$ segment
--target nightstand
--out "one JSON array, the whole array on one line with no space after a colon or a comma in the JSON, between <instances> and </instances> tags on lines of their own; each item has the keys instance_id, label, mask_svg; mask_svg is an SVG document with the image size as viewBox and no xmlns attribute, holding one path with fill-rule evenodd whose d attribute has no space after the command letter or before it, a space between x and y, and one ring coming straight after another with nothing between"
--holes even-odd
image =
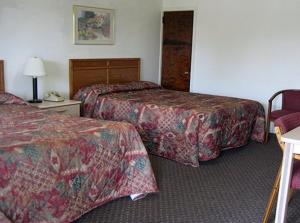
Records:
<instances>
[{"instance_id":1,"label":"nightstand","mask_svg":"<svg viewBox=\"0 0 300 223\"><path fill-rule=\"evenodd\" d=\"M62 114L68 114L74 116L80 116L80 107L81 101L69 100L65 100L61 102L56 102L44 101L41 103L30 103L30 105L34 106L40 109L47 110L55 111Z\"/></svg>"}]
</instances>

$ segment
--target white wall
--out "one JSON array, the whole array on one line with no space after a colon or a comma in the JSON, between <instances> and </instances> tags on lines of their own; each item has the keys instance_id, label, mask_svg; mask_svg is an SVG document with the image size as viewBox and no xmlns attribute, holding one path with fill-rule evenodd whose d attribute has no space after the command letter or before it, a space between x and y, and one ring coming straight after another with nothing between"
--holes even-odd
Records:
<instances>
[{"instance_id":1,"label":"white wall","mask_svg":"<svg viewBox=\"0 0 300 223\"><path fill-rule=\"evenodd\" d=\"M300 88L300 1L298 0L223 0L163 0L163 10L192 9L196 9L195 21L194 52L193 56L191 90L195 92L199 92L247 98L260 101L266 107L269 97L275 92L281 89L292 88Z\"/></svg>"},{"instance_id":2,"label":"white wall","mask_svg":"<svg viewBox=\"0 0 300 223\"><path fill-rule=\"evenodd\" d=\"M32 98L31 78L22 75L23 66L27 58L31 56L39 56L45 59L48 76L39 79L40 94L51 89L59 91L66 95L68 94L68 58L142 57L142 79L157 82L158 77L160 13L162 6L164 10L183 9L195 9L195 30L191 90L195 92L200 92L248 98L258 100L266 106L267 99L277 90L287 88L300 88L300 0L251 0L228 0L224 1L216 0L163 0L163 7L160 0L12 0L0 0L0 59L5 59L6 85L8 91L22 97ZM72 34L72 8L74 4L116 9L116 45L98 45L94 46L80 45L73 45Z\"/></svg>"},{"instance_id":3,"label":"white wall","mask_svg":"<svg viewBox=\"0 0 300 223\"><path fill-rule=\"evenodd\" d=\"M68 58L104 58L127 57L140 57L142 61L141 79L157 82L158 78L160 17L161 9L162 5L161 0L55 0L0 0L0 58L5 60L6 90L27 99L32 98L32 91L31 78L22 75L23 67L25 62L28 57L35 56L42 57L45 61L46 70L48 74L46 77L39 78L39 94L52 89L62 92L64 95L68 95ZM73 4L115 9L116 11L116 38L115 45L73 45L72 18L72 6Z\"/></svg>"}]
</instances>

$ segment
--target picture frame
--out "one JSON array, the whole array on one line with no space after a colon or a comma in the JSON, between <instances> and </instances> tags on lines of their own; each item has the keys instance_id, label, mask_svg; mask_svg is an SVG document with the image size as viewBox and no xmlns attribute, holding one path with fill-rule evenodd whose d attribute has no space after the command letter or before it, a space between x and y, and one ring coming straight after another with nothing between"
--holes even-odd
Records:
<instances>
[{"instance_id":1,"label":"picture frame","mask_svg":"<svg viewBox=\"0 0 300 223\"><path fill-rule=\"evenodd\" d=\"M73 8L73 32L74 44L79 45L95 45L110 44L114 44L115 40L115 10L102 8L74 5Z\"/></svg>"}]
</instances>

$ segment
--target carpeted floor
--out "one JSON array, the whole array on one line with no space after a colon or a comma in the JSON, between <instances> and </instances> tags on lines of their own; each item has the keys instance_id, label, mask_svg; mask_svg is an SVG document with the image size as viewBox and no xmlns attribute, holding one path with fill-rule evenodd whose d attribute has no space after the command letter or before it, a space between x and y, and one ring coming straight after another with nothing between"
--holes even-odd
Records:
<instances>
[{"instance_id":1,"label":"carpeted floor","mask_svg":"<svg viewBox=\"0 0 300 223\"><path fill-rule=\"evenodd\" d=\"M201 162L199 168L188 167L156 156L150 156L152 165L160 190L159 194L150 194L144 199L133 202L127 197L109 203L97 208L80 218L76 223L195 223L199 222L204 223L257 223L261 222L264 211L272 186L274 179L281 161L281 153L274 136L266 146L265 145L253 142L246 146L235 150L224 151L218 159L206 162ZM300 193L296 192L289 204L288 221L293 223L300 222ZM276 204L271 217L273 223L274 221Z\"/></svg>"}]
</instances>

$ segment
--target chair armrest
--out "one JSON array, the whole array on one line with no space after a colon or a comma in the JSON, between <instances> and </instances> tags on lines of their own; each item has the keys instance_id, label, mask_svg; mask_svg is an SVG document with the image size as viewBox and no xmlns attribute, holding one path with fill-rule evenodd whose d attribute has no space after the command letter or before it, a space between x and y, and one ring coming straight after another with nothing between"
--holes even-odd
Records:
<instances>
[{"instance_id":1,"label":"chair armrest","mask_svg":"<svg viewBox=\"0 0 300 223\"><path fill-rule=\"evenodd\" d=\"M285 92L285 91L289 91L287 90L282 90L277 92L273 95L272 96L269 100L269 103L273 103L271 102L279 95Z\"/></svg>"},{"instance_id":2,"label":"chair armrest","mask_svg":"<svg viewBox=\"0 0 300 223\"><path fill-rule=\"evenodd\" d=\"M269 100L269 102L274 100L274 97L275 99L278 95L283 93L287 91L300 91L299 89L284 89L286 90L282 90L275 93Z\"/></svg>"},{"instance_id":3,"label":"chair armrest","mask_svg":"<svg viewBox=\"0 0 300 223\"><path fill-rule=\"evenodd\" d=\"M281 94L285 91L287 90L282 90L280 91L279 91L272 95L270 99L268 101L268 112L267 116L269 117L271 113L272 107L272 102L277 96Z\"/></svg>"},{"instance_id":4,"label":"chair armrest","mask_svg":"<svg viewBox=\"0 0 300 223\"><path fill-rule=\"evenodd\" d=\"M288 90L282 90L280 91L279 91L272 95L271 97L268 101L268 105L267 120L267 126L266 126L268 130L266 131L269 131L269 127L270 117L272 110L272 101L279 95Z\"/></svg>"}]
</instances>

